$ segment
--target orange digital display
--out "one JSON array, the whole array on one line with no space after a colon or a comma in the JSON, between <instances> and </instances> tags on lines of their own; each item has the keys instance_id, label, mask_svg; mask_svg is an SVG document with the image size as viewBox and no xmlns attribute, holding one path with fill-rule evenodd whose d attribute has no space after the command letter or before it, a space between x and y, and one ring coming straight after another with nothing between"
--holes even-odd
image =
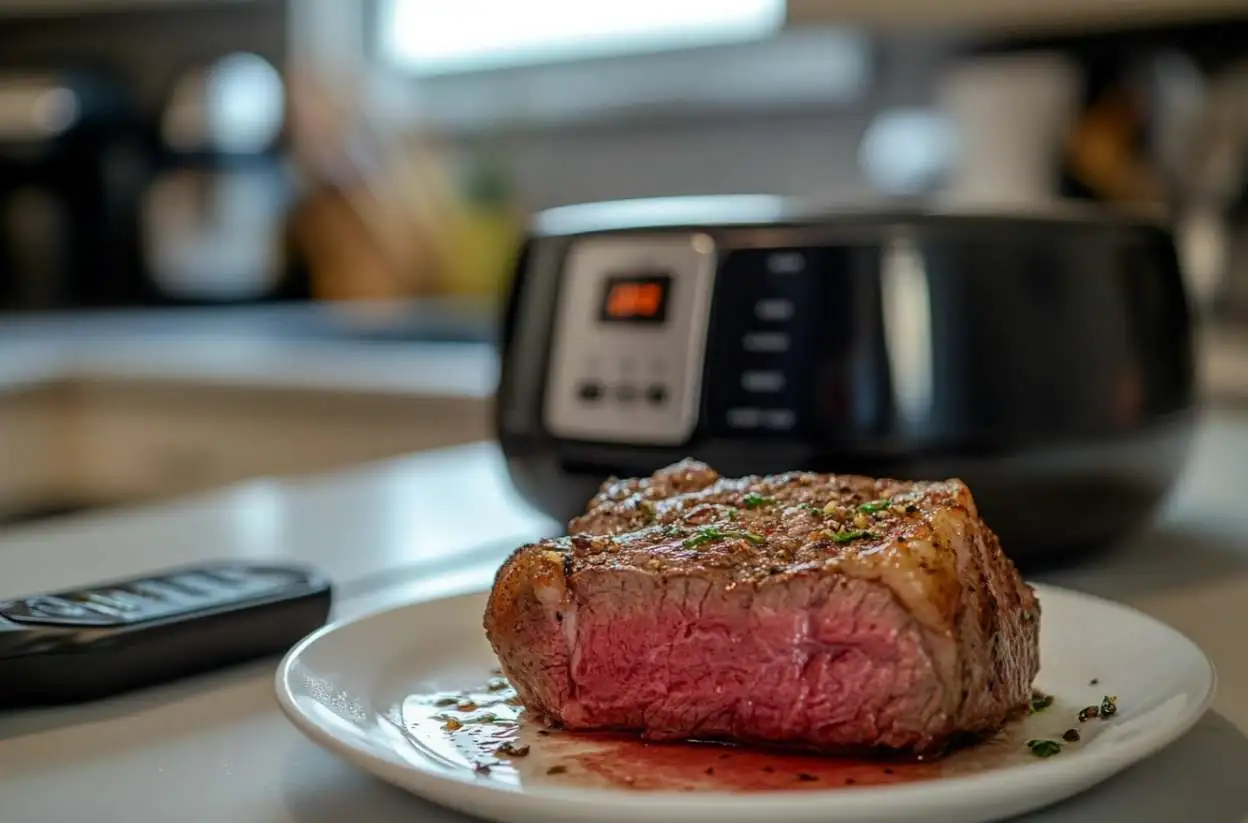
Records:
<instances>
[{"instance_id":1,"label":"orange digital display","mask_svg":"<svg viewBox=\"0 0 1248 823\"><path fill-rule=\"evenodd\" d=\"M663 323L666 319L667 302L671 284L671 276L663 274L647 274L611 277L607 280L605 292L600 311L600 320L604 322Z\"/></svg>"}]
</instances>

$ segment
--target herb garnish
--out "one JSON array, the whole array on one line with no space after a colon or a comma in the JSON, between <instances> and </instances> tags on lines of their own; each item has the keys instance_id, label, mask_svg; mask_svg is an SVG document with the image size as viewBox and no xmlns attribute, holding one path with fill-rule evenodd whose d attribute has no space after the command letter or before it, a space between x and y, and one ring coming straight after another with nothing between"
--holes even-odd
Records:
<instances>
[{"instance_id":1,"label":"herb garnish","mask_svg":"<svg viewBox=\"0 0 1248 823\"><path fill-rule=\"evenodd\" d=\"M807 502L798 504L797 508L816 514L821 516L825 514L824 509Z\"/></svg>"},{"instance_id":2,"label":"herb garnish","mask_svg":"<svg viewBox=\"0 0 1248 823\"><path fill-rule=\"evenodd\" d=\"M865 538L869 538L875 536L871 531L861 530L844 531L832 534L831 536L834 542L840 544L851 542L858 539Z\"/></svg>"},{"instance_id":3,"label":"herb garnish","mask_svg":"<svg viewBox=\"0 0 1248 823\"><path fill-rule=\"evenodd\" d=\"M1063 735L1063 740L1070 742L1078 742L1081 737L1077 729L1071 728L1066 731Z\"/></svg>"},{"instance_id":4,"label":"herb garnish","mask_svg":"<svg viewBox=\"0 0 1248 823\"><path fill-rule=\"evenodd\" d=\"M776 498L762 495L755 493L749 493L744 496L743 501L746 508L752 509L775 504Z\"/></svg>"},{"instance_id":5,"label":"herb garnish","mask_svg":"<svg viewBox=\"0 0 1248 823\"><path fill-rule=\"evenodd\" d=\"M1029 714L1035 714L1040 712L1052 705L1054 699L1052 695L1036 694L1031 698L1029 709Z\"/></svg>"},{"instance_id":6,"label":"herb garnish","mask_svg":"<svg viewBox=\"0 0 1248 823\"><path fill-rule=\"evenodd\" d=\"M680 532L680 527L674 524L672 524L663 528L662 533L665 536L677 536Z\"/></svg>"},{"instance_id":7,"label":"herb garnish","mask_svg":"<svg viewBox=\"0 0 1248 823\"><path fill-rule=\"evenodd\" d=\"M1038 739L1028 741L1027 744L1033 755L1043 758L1051 757L1061 752L1062 748L1062 744L1055 741Z\"/></svg>"},{"instance_id":8,"label":"herb garnish","mask_svg":"<svg viewBox=\"0 0 1248 823\"><path fill-rule=\"evenodd\" d=\"M1104 697L1100 707L1100 714L1103 719L1114 715L1117 711L1117 707L1116 703L1117 697L1108 695Z\"/></svg>"},{"instance_id":9,"label":"herb garnish","mask_svg":"<svg viewBox=\"0 0 1248 823\"><path fill-rule=\"evenodd\" d=\"M458 698L451 697L447 697L436 700L434 704L437 707L446 707L458 704Z\"/></svg>"},{"instance_id":10,"label":"herb garnish","mask_svg":"<svg viewBox=\"0 0 1248 823\"><path fill-rule=\"evenodd\" d=\"M713 526L701 527L690 537L683 541L683 545L687 548L694 548L723 539L743 539L755 545L763 545L767 540L762 536L749 531L723 530Z\"/></svg>"},{"instance_id":11,"label":"herb garnish","mask_svg":"<svg viewBox=\"0 0 1248 823\"><path fill-rule=\"evenodd\" d=\"M890 501L882 499L861 504L857 510L866 514L873 514L882 511L890 506Z\"/></svg>"}]
</instances>

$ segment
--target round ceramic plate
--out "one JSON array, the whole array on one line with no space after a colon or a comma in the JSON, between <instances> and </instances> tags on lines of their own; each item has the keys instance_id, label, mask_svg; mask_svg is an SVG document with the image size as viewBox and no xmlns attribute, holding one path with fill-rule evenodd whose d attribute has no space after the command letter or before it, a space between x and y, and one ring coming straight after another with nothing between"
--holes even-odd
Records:
<instances>
[{"instance_id":1,"label":"round ceramic plate","mask_svg":"<svg viewBox=\"0 0 1248 823\"><path fill-rule=\"evenodd\" d=\"M869 821L994 820L1032 810L1081 792L1166 746L1187 731L1210 706L1215 676L1206 656L1184 636L1137 611L1093 597L1037 585L1042 605L1042 669L1035 686L1054 698L1052 704L1012 724L995 737L931 763L859 761L788 754L709 744L649 744L630 738L552 732L524 723L481 630L484 593L405 606L321 629L291 650L277 671L276 690L283 712L313 741L379 777L436 803L495 821L691 821ZM1112 716L1079 720L1080 709L1102 704L1115 697Z\"/></svg>"}]
</instances>

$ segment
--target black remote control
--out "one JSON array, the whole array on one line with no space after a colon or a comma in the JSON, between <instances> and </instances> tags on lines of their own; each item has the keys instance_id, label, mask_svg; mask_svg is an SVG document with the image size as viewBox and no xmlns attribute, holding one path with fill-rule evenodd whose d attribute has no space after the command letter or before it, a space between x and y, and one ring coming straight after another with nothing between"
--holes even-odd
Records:
<instances>
[{"instance_id":1,"label":"black remote control","mask_svg":"<svg viewBox=\"0 0 1248 823\"><path fill-rule=\"evenodd\" d=\"M0 601L0 708L83 702L283 652L326 621L331 605L332 586L322 575L306 567L222 562L161 571L145 577L99 584L86 588Z\"/></svg>"}]
</instances>

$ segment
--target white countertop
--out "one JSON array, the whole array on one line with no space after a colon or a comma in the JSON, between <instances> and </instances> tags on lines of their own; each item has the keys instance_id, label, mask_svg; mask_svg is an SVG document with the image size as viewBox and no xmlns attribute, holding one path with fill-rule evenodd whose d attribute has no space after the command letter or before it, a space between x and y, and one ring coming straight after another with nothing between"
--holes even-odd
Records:
<instances>
[{"instance_id":1,"label":"white countertop","mask_svg":"<svg viewBox=\"0 0 1248 823\"><path fill-rule=\"evenodd\" d=\"M556 526L514 497L494 446L479 444L402 459L304 482L261 482L170 505L42 525L8 533L0 544L0 597L83 584L205 558L298 559L318 564L339 584L336 617L485 586L505 551ZM91 821L95 823L339 823L351 815L375 823L464 820L373 780L312 745L286 723L270 691L273 660L87 706L0 714L0 823ZM1248 459L1248 414L1215 412L1206 420L1188 475L1154 530L1127 545L1039 579L1121 599L1174 624L1204 647L1219 669L1220 689L1215 708L1188 736L1161 754L1089 793L1030 818L1045 821L1248 821L1248 661L1243 637L1248 618Z\"/></svg>"},{"instance_id":2,"label":"white countertop","mask_svg":"<svg viewBox=\"0 0 1248 823\"><path fill-rule=\"evenodd\" d=\"M365 303L355 307L301 305L239 309L161 309L1 318L0 323L0 393L61 380L152 382L176 386L199 385L273 391L306 389L401 396L486 398L495 390L498 363L491 344L471 339L483 333L479 312L431 302L416 309L387 308Z\"/></svg>"}]
</instances>

